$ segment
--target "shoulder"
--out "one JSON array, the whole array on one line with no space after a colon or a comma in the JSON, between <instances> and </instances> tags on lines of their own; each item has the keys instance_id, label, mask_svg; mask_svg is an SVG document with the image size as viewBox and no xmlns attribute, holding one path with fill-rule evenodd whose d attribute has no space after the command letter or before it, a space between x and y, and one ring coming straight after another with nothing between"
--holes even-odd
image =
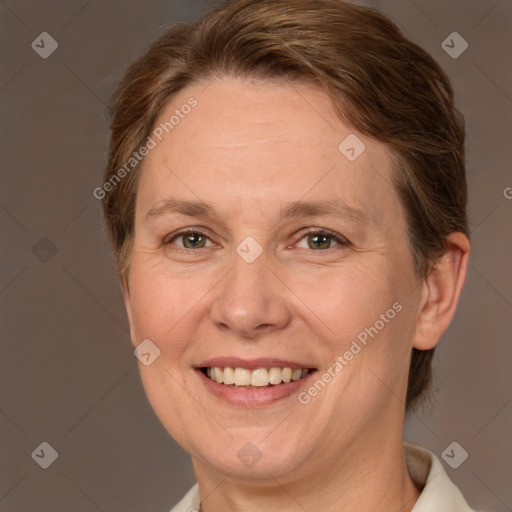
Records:
<instances>
[{"instance_id":1,"label":"shoulder","mask_svg":"<svg viewBox=\"0 0 512 512\"><path fill-rule=\"evenodd\" d=\"M412 511L413 512L475 512L467 503L460 491L450 479L444 469L438 458L431 451L405 442L404 447L405 456L409 473L414 482L423 490Z\"/></svg>"},{"instance_id":2,"label":"shoulder","mask_svg":"<svg viewBox=\"0 0 512 512\"><path fill-rule=\"evenodd\" d=\"M170 512L199 512L200 508L200 497L198 484L196 483L187 493L182 499L182 500L173 507Z\"/></svg>"}]
</instances>

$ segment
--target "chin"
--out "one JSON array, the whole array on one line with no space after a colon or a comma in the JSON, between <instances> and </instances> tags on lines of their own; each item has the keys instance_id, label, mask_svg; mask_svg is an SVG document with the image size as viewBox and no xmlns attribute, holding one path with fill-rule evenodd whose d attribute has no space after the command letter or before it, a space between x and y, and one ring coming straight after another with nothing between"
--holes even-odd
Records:
<instances>
[{"instance_id":1,"label":"chin","mask_svg":"<svg viewBox=\"0 0 512 512\"><path fill-rule=\"evenodd\" d=\"M243 440L232 439L228 445L222 446L213 439L204 445L196 445L191 451L184 447L192 456L195 464L208 465L215 471L236 478L254 480L267 480L272 477L277 478L286 476L300 468L308 458L306 452L302 449L302 454L299 458L295 449L286 450L282 442L280 450L276 443L268 444L249 441L250 436L244 436Z\"/></svg>"}]
</instances>

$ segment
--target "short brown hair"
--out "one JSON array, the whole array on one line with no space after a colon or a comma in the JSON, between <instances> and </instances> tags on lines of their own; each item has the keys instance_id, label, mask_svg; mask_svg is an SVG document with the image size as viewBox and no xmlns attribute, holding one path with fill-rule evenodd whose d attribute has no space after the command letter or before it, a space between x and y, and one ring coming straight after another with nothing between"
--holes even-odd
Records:
<instances>
[{"instance_id":1,"label":"short brown hair","mask_svg":"<svg viewBox=\"0 0 512 512\"><path fill-rule=\"evenodd\" d=\"M191 84L221 76L267 80L278 79L314 84L323 88L330 97L340 119L361 133L383 142L390 149L394 163L394 184L406 213L409 241L419 278L424 279L444 249L446 235L457 231L468 235L466 207L467 189L465 173L464 120L454 105L453 89L447 76L429 54L406 38L390 20L374 9L349 4L339 0L238 0L213 9L197 22L166 27L140 58L129 66L112 98L110 106L111 124L110 150L104 180L108 182L150 135L157 117L172 96ZM132 242L138 175L136 167L102 198L105 219L117 262L118 272L124 287L128 286L127 276ZM411 409L428 388L431 381L433 349L422 351L412 348L406 406Z\"/></svg>"}]
</instances>

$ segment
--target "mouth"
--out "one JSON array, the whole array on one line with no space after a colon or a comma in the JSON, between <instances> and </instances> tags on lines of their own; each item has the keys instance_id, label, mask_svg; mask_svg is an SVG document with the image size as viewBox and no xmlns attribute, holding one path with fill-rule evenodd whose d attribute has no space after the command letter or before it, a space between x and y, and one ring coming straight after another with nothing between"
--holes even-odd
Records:
<instances>
[{"instance_id":1,"label":"mouth","mask_svg":"<svg viewBox=\"0 0 512 512\"><path fill-rule=\"evenodd\" d=\"M228 360L224 358L207 363L195 368L198 374L209 392L224 400L236 405L266 405L291 395L309 379L316 369L298 364L275 360L255 360L251 361L234 359Z\"/></svg>"},{"instance_id":2,"label":"mouth","mask_svg":"<svg viewBox=\"0 0 512 512\"><path fill-rule=\"evenodd\" d=\"M303 378L310 372L310 368L298 368L293 370L289 367L283 367L257 368L253 370L247 368L235 367L237 368L213 366L200 368L203 374L216 383L236 388L243 388L247 389L268 387L275 386L285 383L294 382Z\"/></svg>"}]
</instances>

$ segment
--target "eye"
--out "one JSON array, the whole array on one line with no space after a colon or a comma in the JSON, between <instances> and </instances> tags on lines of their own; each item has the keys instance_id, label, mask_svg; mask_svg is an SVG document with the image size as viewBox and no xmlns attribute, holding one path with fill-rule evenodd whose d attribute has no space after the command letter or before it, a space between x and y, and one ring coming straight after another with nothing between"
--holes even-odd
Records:
<instances>
[{"instance_id":1,"label":"eye","mask_svg":"<svg viewBox=\"0 0 512 512\"><path fill-rule=\"evenodd\" d=\"M207 247L213 245L210 239L204 234L198 231L193 230L189 230L173 235L164 241L164 245L176 245L181 248L188 249L199 249Z\"/></svg>"},{"instance_id":2,"label":"eye","mask_svg":"<svg viewBox=\"0 0 512 512\"><path fill-rule=\"evenodd\" d=\"M340 246L346 246L350 244L347 240L340 236L330 232L316 230L318 231L312 231L302 237L296 247L318 250L325 250Z\"/></svg>"}]
</instances>

